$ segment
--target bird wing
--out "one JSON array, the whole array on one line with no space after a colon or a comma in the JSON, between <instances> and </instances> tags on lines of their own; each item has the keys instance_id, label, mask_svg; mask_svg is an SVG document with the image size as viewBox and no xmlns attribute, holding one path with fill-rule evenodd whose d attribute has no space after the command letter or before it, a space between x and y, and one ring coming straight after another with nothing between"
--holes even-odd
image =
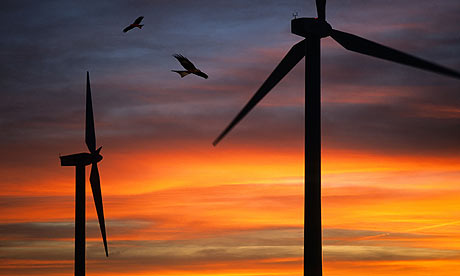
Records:
<instances>
[{"instance_id":1,"label":"bird wing","mask_svg":"<svg viewBox=\"0 0 460 276\"><path fill-rule=\"evenodd\" d=\"M197 75L206 79L208 78L208 75L201 71L197 71L199 72L194 72L193 74Z\"/></svg>"},{"instance_id":2,"label":"bird wing","mask_svg":"<svg viewBox=\"0 0 460 276\"><path fill-rule=\"evenodd\" d=\"M141 16L139 17L135 20L133 24L140 24L144 17L145 16Z\"/></svg>"},{"instance_id":3,"label":"bird wing","mask_svg":"<svg viewBox=\"0 0 460 276\"><path fill-rule=\"evenodd\" d=\"M134 28L132 25L131 25L127 26L127 27L123 29L123 33L124 31L125 33L130 30Z\"/></svg>"},{"instance_id":4,"label":"bird wing","mask_svg":"<svg viewBox=\"0 0 460 276\"><path fill-rule=\"evenodd\" d=\"M179 54L174 54L176 55L173 55L181 64L185 69L190 71L194 70L198 70L197 69L193 64L192 62L191 62L185 57Z\"/></svg>"}]
</instances>

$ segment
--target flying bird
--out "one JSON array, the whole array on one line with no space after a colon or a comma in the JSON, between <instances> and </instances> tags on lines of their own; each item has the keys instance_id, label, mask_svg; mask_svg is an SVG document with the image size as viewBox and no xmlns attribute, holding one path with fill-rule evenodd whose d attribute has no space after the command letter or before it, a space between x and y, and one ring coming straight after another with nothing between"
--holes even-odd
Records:
<instances>
[{"instance_id":1,"label":"flying bird","mask_svg":"<svg viewBox=\"0 0 460 276\"><path fill-rule=\"evenodd\" d=\"M209 77L205 73L196 68L192 62L191 62L185 57L179 54L176 54L172 56L175 57L181 64L186 70L187 71L170 70L177 73L181 76L181 78L184 77L189 74L194 74L204 78L206 79Z\"/></svg>"},{"instance_id":2,"label":"flying bird","mask_svg":"<svg viewBox=\"0 0 460 276\"><path fill-rule=\"evenodd\" d=\"M145 16L141 16L139 17L131 24L125 28L124 27L123 32L125 32L125 33L134 28L137 27L140 29L145 25L141 24L140 24L144 17Z\"/></svg>"}]
</instances>

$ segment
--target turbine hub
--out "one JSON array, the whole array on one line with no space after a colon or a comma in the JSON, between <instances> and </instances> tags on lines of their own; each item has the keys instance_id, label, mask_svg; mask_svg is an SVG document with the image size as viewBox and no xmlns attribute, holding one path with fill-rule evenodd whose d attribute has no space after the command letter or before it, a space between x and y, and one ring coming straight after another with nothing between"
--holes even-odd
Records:
<instances>
[{"instance_id":1,"label":"turbine hub","mask_svg":"<svg viewBox=\"0 0 460 276\"><path fill-rule=\"evenodd\" d=\"M99 162L103 159L102 155L99 154L99 152L95 152L97 153L93 153L92 156L93 162L99 163L97 162Z\"/></svg>"},{"instance_id":2,"label":"turbine hub","mask_svg":"<svg viewBox=\"0 0 460 276\"><path fill-rule=\"evenodd\" d=\"M330 36L332 29L331 25L324 20L319 19L315 18L298 18L291 20L291 33L304 37L315 36L322 38Z\"/></svg>"}]
</instances>

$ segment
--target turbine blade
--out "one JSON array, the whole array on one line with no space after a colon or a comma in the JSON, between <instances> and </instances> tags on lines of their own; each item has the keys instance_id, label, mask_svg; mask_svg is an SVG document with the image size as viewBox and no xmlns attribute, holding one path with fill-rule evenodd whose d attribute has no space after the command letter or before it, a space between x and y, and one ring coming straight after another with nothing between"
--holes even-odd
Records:
<instances>
[{"instance_id":1,"label":"turbine blade","mask_svg":"<svg viewBox=\"0 0 460 276\"><path fill-rule=\"evenodd\" d=\"M93 153L96 149L96 141L94 123L93 111L92 106L91 91L89 77L89 72L87 72L87 81L86 102L86 120L85 141L87 146L90 152Z\"/></svg>"},{"instance_id":2,"label":"turbine blade","mask_svg":"<svg viewBox=\"0 0 460 276\"><path fill-rule=\"evenodd\" d=\"M316 0L316 4L318 19L325 20L326 16L325 17L325 12L326 0Z\"/></svg>"},{"instance_id":3,"label":"turbine blade","mask_svg":"<svg viewBox=\"0 0 460 276\"><path fill-rule=\"evenodd\" d=\"M368 40L355 35L333 29L330 36L345 48L352 51L382 59L391 61L429 71L457 78L460 78L460 73L450 69L399 51Z\"/></svg>"},{"instance_id":4,"label":"turbine blade","mask_svg":"<svg viewBox=\"0 0 460 276\"><path fill-rule=\"evenodd\" d=\"M242 118L249 113L252 109L265 95L269 93L272 88L286 75L290 72L290 71L305 55L305 39L293 46L282 60L266 80L249 101L222 133L214 140L213 145L216 146L219 142Z\"/></svg>"},{"instance_id":5,"label":"turbine blade","mask_svg":"<svg viewBox=\"0 0 460 276\"><path fill-rule=\"evenodd\" d=\"M108 258L108 252L106 236L106 232L104 216L103 209L102 197L100 184L100 180L97 163L93 163L92 166L90 176L90 181L94 200L98 218L100 228L103 240L106 255Z\"/></svg>"}]
</instances>

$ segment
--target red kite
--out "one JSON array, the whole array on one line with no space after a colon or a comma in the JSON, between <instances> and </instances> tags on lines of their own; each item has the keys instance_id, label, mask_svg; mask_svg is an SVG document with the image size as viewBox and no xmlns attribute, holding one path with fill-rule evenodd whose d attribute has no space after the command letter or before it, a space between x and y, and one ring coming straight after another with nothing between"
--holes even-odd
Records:
<instances>
[{"instance_id":1,"label":"red kite","mask_svg":"<svg viewBox=\"0 0 460 276\"><path fill-rule=\"evenodd\" d=\"M145 16L141 16L139 17L131 24L124 29L123 28L123 32L125 32L125 33L134 28L137 27L140 29L145 25L141 24L140 24L144 17Z\"/></svg>"},{"instance_id":2,"label":"red kite","mask_svg":"<svg viewBox=\"0 0 460 276\"><path fill-rule=\"evenodd\" d=\"M192 62L191 62L185 57L179 54L174 54L176 55L173 55L181 64L186 70L187 71L184 71L170 70L177 73L181 76L181 78L189 74L193 74L197 75L206 79L208 78L208 75L207 75L195 67Z\"/></svg>"}]
</instances>

